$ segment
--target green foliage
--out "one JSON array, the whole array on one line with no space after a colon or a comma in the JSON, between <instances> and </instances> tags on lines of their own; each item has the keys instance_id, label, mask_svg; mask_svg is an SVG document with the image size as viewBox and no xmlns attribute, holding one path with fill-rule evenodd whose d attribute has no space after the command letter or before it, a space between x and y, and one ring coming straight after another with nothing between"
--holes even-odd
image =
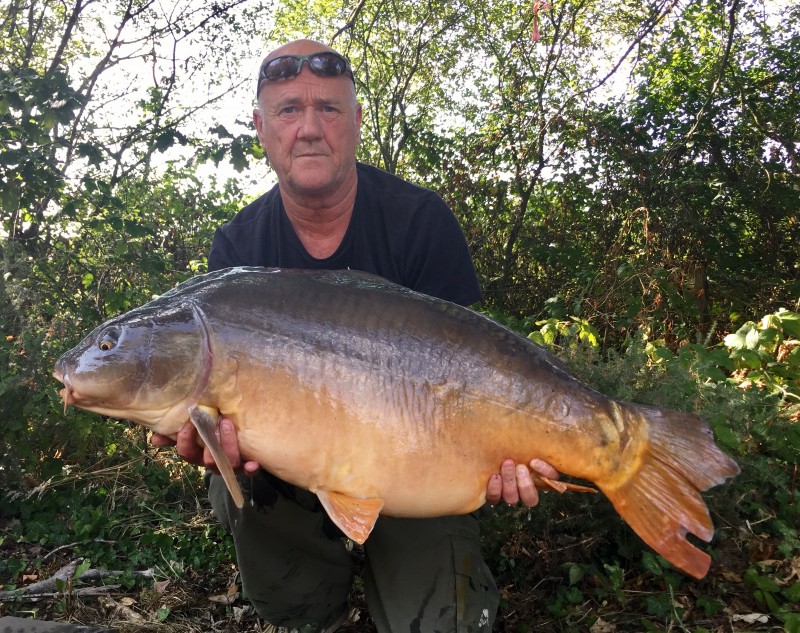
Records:
<instances>
[{"instance_id":1,"label":"green foliage","mask_svg":"<svg viewBox=\"0 0 800 633\"><path fill-rule=\"evenodd\" d=\"M3 490L2 498L0 546L5 552L0 562L0 578L6 587L20 584L22 574L43 574L55 561L85 558L84 564L127 573L122 582L133 585L132 571L151 568L158 578L174 578L184 569L221 567L233 558L232 546L221 527L203 518L209 511L203 510L197 519L186 519L199 511L202 486L197 469L164 456L142 453L142 435L117 423L108 423L118 427L108 432L116 441L113 452L106 446L93 455L76 460L64 458L64 466L47 477L34 489ZM92 460L92 471L76 470L75 466ZM100 430L104 423L94 415L94 430Z\"/></svg>"},{"instance_id":2,"label":"green foliage","mask_svg":"<svg viewBox=\"0 0 800 633\"><path fill-rule=\"evenodd\" d=\"M800 626L800 613L796 612L796 607L800 601L800 581L793 582L789 579L784 579L775 574L776 570L767 564L758 564L750 567L745 574L745 581L752 591L757 601L766 608L769 613L773 614L783 623L785 631L798 631Z\"/></svg>"},{"instance_id":3,"label":"green foliage","mask_svg":"<svg viewBox=\"0 0 800 633\"><path fill-rule=\"evenodd\" d=\"M0 67L0 150L0 218L5 235L23 238L33 236L32 227L37 227L43 219L42 199L56 195L65 186L57 151L64 145L53 142L53 131L60 126L69 125L84 101L83 96L70 87L68 74L59 67L43 74L30 68L18 69Z\"/></svg>"},{"instance_id":4,"label":"green foliage","mask_svg":"<svg viewBox=\"0 0 800 633\"><path fill-rule=\"evenodd\" d=\"M734 333L725 337L724 344L731 349L730 358L738 373L741 387L753 384L780 395L795 404L800 403L800 314L783 309L775 313L764 317L760 323L747 322Z\"/></svg>"}]
</instances>

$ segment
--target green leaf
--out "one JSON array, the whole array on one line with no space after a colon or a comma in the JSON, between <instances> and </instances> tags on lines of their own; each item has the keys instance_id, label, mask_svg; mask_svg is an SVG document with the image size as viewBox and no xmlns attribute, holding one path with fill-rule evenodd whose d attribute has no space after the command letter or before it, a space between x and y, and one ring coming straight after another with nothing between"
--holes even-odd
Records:
<instances>
[{"instance_id":1,"label":"green leaf","mask_svg":"<svg viewBox=\"0 0 800 633\"><path fill-rule=\"evenodd\" d=\"M79 564L76 568L72 576L72 579L78 579L85 574L88 569L90 568L91 564L90 560L86 559Z\"/></svg>"},{"instance_id":2,"label":"green leaf","mask_svg":"<svg viewBox=\"0 0 800 633\"><path fill-rule=\"evenodd\" d=\"M526 337L541 346L545 346L546 345L544 337L541 331L533 331Z\"/></svg>"},{"instance_id":3,"label":"green leaf","mask_svg":"<svg viewBox=\"0 0 800 633\"><path fill-rule=\"evenodd\" d=\"M790 337L800 339L800 313L787 311L778 312L778 318L783 329Z\"/></svg>"},{"instance_id":4,"label":"green leaf","mask_svg":"<svg viewBox=\"0 0 800 633\"><path fill-rule=\"evenodd\" d=\"M771 327L760 331L758 338L758 346L772 350L781 341L782 337L780 332L775 328Z\"/></svg>"},{"instance_id":5,"label":"green leaf","mask_svg":"<svg viewBox=\"0 0 800 633\"><path fill-rule=\"evenodd\" d=\"M155 139L155 149L162 152L172 146L175 142L175 136L174 132L170 131L165 131L158 135Z\"/></svg>"},{"instance_id":6,"label":"green leaf","mask_svg":"<svg viewBox=\"0 0 800 633\"><path fill-rule=\"evenodd\" d=\"M724 337L723 341L726 346L733 349L738 350L742 349L746 347L746 334L740 330L735 333L729 334Z\"/></svg>"},{"instance_id":7,"label":"green leaf","mask_svg":"<svg viewBox=\"0 0 800 633\"><path fill-rule=\"evenodd\" d=\"M574 585L578 584L584 577L584 570L583 566L573 563L569 565L569 584Z\"/></svg>"},{"instance_id":8,"label":"green leaf","mask_svg":"<svg viewBox=\"0 0 800 633\"><path fill-rule=\"evenodd\" d=\"M783 592L787 599L788 600L800 604L800 582L794 582L790 587L786 588Z\"/></svg>"},{"instance_id":9,"label":"green leaf","mask_svg":"<svg viewBox=\"0 0 800 633\"><path fill-rule=\"evenodd\" d=\"M223 124L219 124L211 128L209 128L209 132L216 135L221 138L234 138L232 134L227 130Z\"/></svg>"},{"instance_id":10,"label":"green leaf","mask_svg":"<svg viewBox=\"0 0 800 633\"><path fill-rule=\"evenodd\" d=\"M730 357L739 368L759 369L762 365L761 358L756 352L749 349L739 349L738 351L732 352Z\"/></svg>"},{"instance_id":11,"label":"green leaf","mask_svg":"<svg viewBox=\"0 0 800 633\"><path fill-rule=\"evenodd\" d=\"M729 427L726 419L721 421L711 423L716 439L722 446L731 450L738 451L741 443L738 434L731 429Z\"/></svg>"},{"instance_id":12,"label":"green leaf","mask_svg":"<svg viewBox=\"0 0 800 633\"><path fill-rule=\"evenodd\" d=\"M746 333L745 340L745 345L748 350L754 350L759 347L760 337L761 336L760 332L757 328L753 327Z\"/></svg>"},{"instance_id":13,"label":"green leaf","mask_svg":"<svg viewBox=\"0 0 800 633\"><path fill-rule=\"evenodd\" d=\"M239 144L233 144L231 147L231 162L234 168L237 172L241 172L245 170L249 164L246 156Z\"/></svg>"},{"instance_id":14,"label":"green leaf","mask_svg":"<svg viewBox=\"0 0 800 633\"><path fill-rule=\"evenodd\" d=\"M78 145L77 150L78 155L88 159L89 164L93 166L97 166L101 164L103 160L103 154L97 146L91 143L83 142Z\"/></svg>"},{"instance_id":15,"label":"green leaf","mask_svg":"<svg viewBox=\"0 0 800 633\"><path fill-rule=\"evenodd\" d=\"M642 566L650 573L657 577L661 576L663 573L663 567L658 556L646 550L642 555Z\"/></svg>"},{"instance_id":16,"label":"green leaf","mask_svg":"<svg viewBox=\"0 0 800 633\"><path fill-rule=\"evenodd\" d=\"M800 614L796 613L787 612L781 615L781 619L783 620L784 628L784 633L800 633Z\"/></svg>"}]
</instances>

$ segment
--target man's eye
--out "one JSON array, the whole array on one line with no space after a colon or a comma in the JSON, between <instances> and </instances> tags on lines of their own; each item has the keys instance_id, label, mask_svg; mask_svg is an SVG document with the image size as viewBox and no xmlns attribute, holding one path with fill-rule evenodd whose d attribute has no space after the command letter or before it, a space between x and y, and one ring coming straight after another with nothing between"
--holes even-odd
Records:
<instances>
[{"instance_id":1,"label":"man's eye","mask_svg":"<svg viewBox=\"0 0 800 633\"><path fill-rule=\"evenodd\" d=\"M292 114L296 113L298 109L297 108L296 106L286 106L280 110L281 115L282 114Z\"/></svg>"}]
</instances>

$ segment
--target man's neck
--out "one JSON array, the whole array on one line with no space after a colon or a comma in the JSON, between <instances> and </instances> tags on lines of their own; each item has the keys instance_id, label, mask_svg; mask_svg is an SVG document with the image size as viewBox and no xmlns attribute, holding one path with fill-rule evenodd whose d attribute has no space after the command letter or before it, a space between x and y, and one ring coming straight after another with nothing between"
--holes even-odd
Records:
<instances>
[{"instance_id":1,"label":"man's neck","mask_svg":"<svg viewBox=\"0 0 800 633\"><path fill-rule=\"evenodd\" d=\"M286 213L301 242L310 255L317 259L324 259L333 255L340 246L348 228L353 211L357 187L357 179L341 195L317 199L307 196L299 199L281 188L281 193Z\"/></svg>"}]
</instances>

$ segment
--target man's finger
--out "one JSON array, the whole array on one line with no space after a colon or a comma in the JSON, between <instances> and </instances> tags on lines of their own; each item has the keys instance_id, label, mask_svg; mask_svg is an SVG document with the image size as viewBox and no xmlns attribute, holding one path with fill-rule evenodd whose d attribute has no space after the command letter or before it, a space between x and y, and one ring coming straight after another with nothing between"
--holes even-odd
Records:
<instances>
[{"instance_id":1,"label":"man's finger","mask_svg":"<svg viewBox=\"0 0 800 633\"><path fill-rule=\"evenodd\" d=\"M515 463L510 459L504 461L501 466L502 490L502 499L511 506L519 502L519 493L517 485L517 481Z\"/></svg>"},{"instance_id":2,"label":"man's finger","mask_svg":"<svg viewBox=\"0 0 800 633\"><path fill-rule=\"evenodd\" d=\"M496 505L501 500L502 492L502 479L500 473L495 473L490 478L487 487L486 501L491 505Z\"/></svg>"},{"instance_id":3,"label":"man's finger","mask_svg":"<svg viewBox=\"0 0 800 633\"><path fill-rule=\"evenodd\" d=\"M533 471L539 475L548 479L559 480L560 474L551 464L539 459L534 459L530 462L530 466Z\"/></svg>"},{"instance_id":4,"label":"man's finger","mask_svg":"<svg viewBox=\"0 0 800 633\"><path fill-rule=\"evenodd\" d=\"M158 433L154 432L151 436L150 441L153 446L157 448L170 447L176 445L176 440L174 440L169 437L162 435Z\"/></svg>"},{"instance_id":5,"label":"man's finger","mask_svg":"<svg viewBox=\"0 0 800 633\"><path fill-rule=\"evenodd\" d=\"M218 429L220 443L231 465L234 470L238 469L241 463L241 456L239 451L237 434L235 426L232 421L226 418L222 418L219 422Z\"/></svg>"},{"instance_id":6,"label":"man's finger","mask_svg":"<svg viewBox=\"0 0 800 633\"><path fill-rule=\"evenodd\" d=\"M197 443L197 432L194 426L191 422L187 422L176 435L176 446L178 454L185 460L190 463L197 465L204 465L203 448Z\"/></svg>"},{"instance_id":7,"label":"man's finger","mask_svg":"<svg viewBox=\"0 0 800 633\"><path fill-rule=\"evenodd\" d=\"M537 505L539 501L539 496L528 467L523 464L516 465L516 476L517 488L520 500L528 507L533 507Z\"/></svg>"},{"instance_id":8,"label":"man's finger","mask_svg":"<svg viewBox=\"0 0 800 633\"><path fill-rule=\"evenodd\" d=\"M243 465L243 469L246 475L250 477L253 477L259 474L261 470L261 466L258 462L252 461L245 461Z\"/></svg>"}]
</instances>

